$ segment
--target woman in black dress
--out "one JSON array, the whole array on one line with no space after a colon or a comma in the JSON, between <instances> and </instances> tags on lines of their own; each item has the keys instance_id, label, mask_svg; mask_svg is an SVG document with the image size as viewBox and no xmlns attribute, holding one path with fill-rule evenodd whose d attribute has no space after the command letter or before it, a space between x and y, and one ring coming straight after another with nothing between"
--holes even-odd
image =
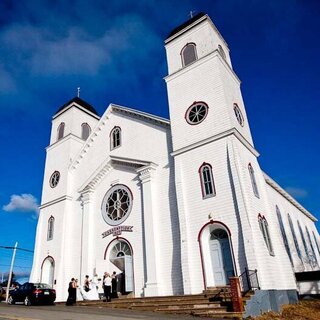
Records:
<instances>
[{"instance_id":1,"label":"woman in black dress","mask_svg":"<svg viewBox=\"0 0 320 320\"><path fill-rule=\"evenodd\" d=\"M72 278L69 284L68 291L68 298L66 302L66 305L69 306L74 304L75 302L76 304L76 299L77 287L76 280L73 278Z\"/></svg>"},{"instance_id":2,"label":"woman in black dress","mask_svg":"<svg viewBox=\"0 0 320 320\"><path fill-rule=\"evenodd\" d=\"M111 277L111 289L112 287L111 292L112 290L111 297L114 298L118 298L117 289L117 278L116 273L114 270L113 273Z\"/></svg>"}]
</instances>

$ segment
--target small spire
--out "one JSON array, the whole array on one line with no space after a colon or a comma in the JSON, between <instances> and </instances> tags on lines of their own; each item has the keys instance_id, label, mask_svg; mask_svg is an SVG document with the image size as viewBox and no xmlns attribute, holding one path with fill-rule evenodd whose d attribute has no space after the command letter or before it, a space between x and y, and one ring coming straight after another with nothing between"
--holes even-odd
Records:
<instances>
[{"instance_id":1,"label":"small spire","mask_svg":"<svg viewBox=\"0 0 320 320\"><path fill-rule=\"evenodd\" d=\"M190 15L190 19L192 19L195 12L196 11L190 11L188 15L189 17Z\"/></svg>"},{"instance_id":2,"label":"small spire","mask_svg":"<svg viewBox=\"0 0 320 320\"><path fill-rule=\"evenodd\" d=\"M77 90L77 96L79 99L80 95L80 87L78 87Z\"/></svg>"}]
</instances>

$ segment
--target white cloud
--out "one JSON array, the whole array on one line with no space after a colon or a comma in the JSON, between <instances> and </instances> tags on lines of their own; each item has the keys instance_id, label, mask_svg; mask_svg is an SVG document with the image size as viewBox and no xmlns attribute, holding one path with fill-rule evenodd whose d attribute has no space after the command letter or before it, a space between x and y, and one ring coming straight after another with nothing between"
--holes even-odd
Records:
<instances>
[{"instance_id":1,"label":"white cloud","mask_svg":"<svg viewBox=\"0 0 320 320\"><path fill-rule=\"evenodd\" d=\"M291 187L286 187L285 189L289 194L295 198L301 198L299 199L307 197L308 193L307 191L301 188Z\"/></svg>"},{"instance_id":2,"label":"white cloud","mask_svg":"<svg viewBox=\"0 0 320 320\"><path fill-rule=\"evenodd\" d=\"M18 212L35 212L37 215L39 211L37 200L32 194L27 194L17 195L13 194L15 195L11 195L10 203L6 205L3 206L3 210L9 212L17 211Z\"/></svg>"}]
</instances>

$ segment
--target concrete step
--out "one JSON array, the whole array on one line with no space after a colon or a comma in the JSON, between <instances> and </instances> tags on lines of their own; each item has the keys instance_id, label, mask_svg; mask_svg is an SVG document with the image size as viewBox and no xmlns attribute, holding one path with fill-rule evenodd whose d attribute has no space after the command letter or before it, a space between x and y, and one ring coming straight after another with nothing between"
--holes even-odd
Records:
<instances>
[{"instance_id":1,"label":"concrete step","mask_svg":"<svg viewBox=\"0 0 320 320\"><path fill-rule=\"evenodd\" d=\"M213 312L199 311L195 311L191 313L193 316L210 318L217 319L242 319L243 317L243 313L241 312Z\"/></svg>"},{"instance_id":2,"label":"concrete step","mask_svg":"<svg viewBox=\"0 0 320 320\"><path fill-rule=\"evenodd\" d=\"M170 306L166 308L159 308L155 309L156 312L163 313L184 314L192 314L195 312L203 312L212 313L227 312L227 308L222 306L212 305L208 304L206 305L195 305L191 307L184 307Z\"/></svg>"}]
</instances>

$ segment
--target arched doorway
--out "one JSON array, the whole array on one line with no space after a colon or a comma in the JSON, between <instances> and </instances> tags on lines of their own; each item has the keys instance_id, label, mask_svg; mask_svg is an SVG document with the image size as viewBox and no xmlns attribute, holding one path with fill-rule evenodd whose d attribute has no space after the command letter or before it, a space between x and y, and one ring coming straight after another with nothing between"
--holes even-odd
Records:
<instances>
[{"instance_id":1,"label":"arched doorway","mask_svg":"<svg viewBox=\"0 0 320 320\"><path fill-rule=\"evenodd\" d=\"M133 265L133 254L131 246L125 239L118 238L111 242L108 247L106 252L105 259L110 261L111 265L115 268L118 275L118 292L125 293L134 292Z\"/></svg>"},{"instance_id":2,"label":"arched doorway","mask_svg":"<svg viewBox=\"0 0 320 320\"><path fill-rule=\"evenodd\" d=\"M50 256L49 256L43 261L41 269L41 283L45 283L48 284L53 287L54 283L54 259Z\"/></svg>"},{"instance_id":3,"label":"arched doorway","mask_svg":"<svg viewBox=\"0 0 320 320\"><path fill-rule=\"evenodd\" d=\"M229 283L229 277L235 276L235 271L233 255L229 229L223 223L216 221L211 221L204 226L199 233L199 243L202 262L204 282L205 287L212 287L223 286Z\"/></svg>"}]
</instances>

